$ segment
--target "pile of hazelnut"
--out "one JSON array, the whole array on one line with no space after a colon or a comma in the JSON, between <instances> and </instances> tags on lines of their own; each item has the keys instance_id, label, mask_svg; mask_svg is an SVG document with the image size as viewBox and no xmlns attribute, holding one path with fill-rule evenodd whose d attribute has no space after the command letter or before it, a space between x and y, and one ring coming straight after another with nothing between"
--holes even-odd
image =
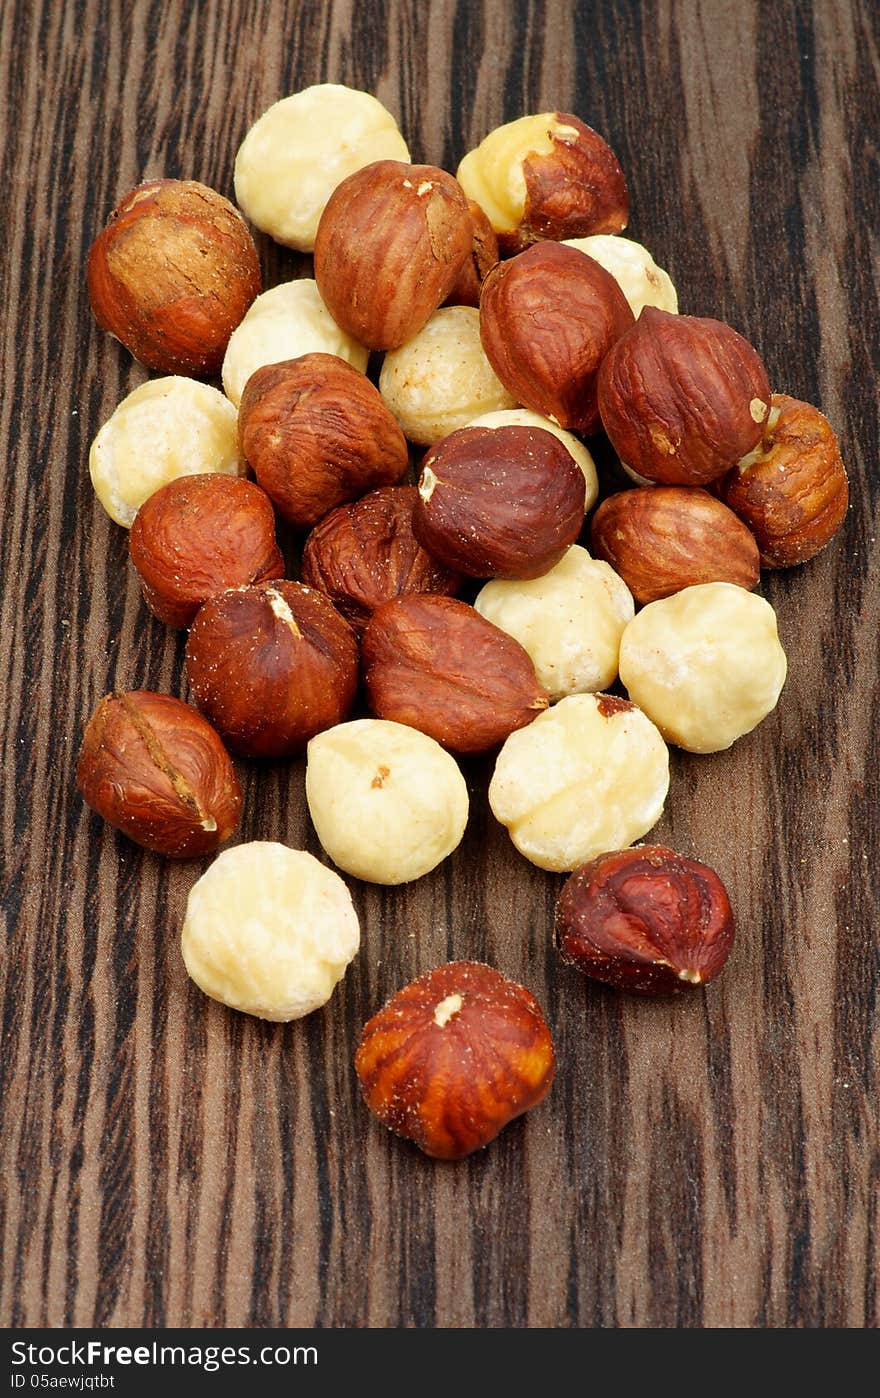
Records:
<instances>
[{"instance_id":1,"label":"pile of hazelnut","mask_svg":"<svg viewBox=\"0 0 880 1398\"><path fill-rule=\"evenodd\" d=\"M816 408L772 391L761 358L731 326L678 313L675 287L642 246L621 236L628 214L625 176L607 143L574 115L530 115L495 130L450 173L413 163L392 115L372 96L328 83L276 102L249 131L235 160L235 196L251 222L283 244L314 253L314 275L262 291L257 250L239 209L195 181L153 180L128 193L91 249L87 282L96 319L160 375L129 394L94 438L89 468L100 503L130 534L130 554L148 608L170 626L189 629L185 666L194 706L146 690L106 695L86 728L77 781L88 804L144 848L182 858L211 854L236 830L242 797L229 752L253 759L307 752L305 795L318 838L332 863L351 877L393 886L428 874L460 844L468 816L469 794L455 755L498 751L488 802L520 852L541 869L569 874L557 902L558 953L590 977L644 995L703 985L722 970L735 932L728 894L712 869L663 847L637 844L660 818L669 783L668 742L700 754L727 748L775 708L787 671L772 606L754 593L760 570L805 562L827 544L847 510L847 480L833 431ZM440 1158L464 1157L545 1096L555 1072L551 1034L533 995L488 966L463 961L433 969L399 992L364 1026L355 1064L368 1106L387 1125ZM258 840L223 852L192 887L181 937L186 970L208 995L247 1014L288 1022L325 1004L359 947L359 922L344 880L309 853ZM589 524L590 552L578 543L599 491L594 460L581 438L603 430L635 485L602 501ZM275 516L305 534L300 581L286 579ZM407 484L411 445L427 447L416 486ZM375 351L385 352L375 386L366 371ZM350 718L361 686L371 717ZM220 373L224 392L198 380ZM608 693L619 677L628 699Z\"/></svg>"}]
</instances>

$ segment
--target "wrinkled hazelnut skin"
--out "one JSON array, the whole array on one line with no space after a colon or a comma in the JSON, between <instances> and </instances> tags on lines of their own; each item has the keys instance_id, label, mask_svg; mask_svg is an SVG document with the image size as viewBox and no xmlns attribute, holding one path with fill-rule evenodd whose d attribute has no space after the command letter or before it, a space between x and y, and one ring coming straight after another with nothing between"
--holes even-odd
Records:
<instances>
[{"instance_id":1,"label":"wrinkled hazelnut skin","mask_svg":"<svg viewBox=\"0 0 880 1398\"><path fill-rule=\"evenodd\" d=\"M158 619L176 628L190 627L200 606L210 597L229 588L283 577L284 561L275 537L275 516L268 496L250 480L214 473L176 478L155 492L137 511L129 536L130 558L139 577L146 604Z\"/></svg>"},{"instance_id":2,"label":"wrinkled hazelnut skin","mask_svg":"<svg viewBox=\"0 0 880 1398\"><path fill-rule=\"evenodd\" d=\"M314 272L320 294L335 321L358 341L374 350L395 349L416 334L451 292L473 247L473 228L466 197L453 177L436 167L380 160L345 178L331 196L319 222L314 251Z\"/></svg>"},{"instance_id":3,"label":"wrinkled hazelnut skin","mask_svg":"<svg viewBox=\"0 0 880 1398\"><path fill-rule=\"evenodd\" d=\"M703 485L718 478L758 443L770 406L770 389L764 365L753 347L729 325L712 319L682 316L646 305L634 326L613 346L602 364L598 381L598 401L603 426L622 461L636 473L652 481L673 485Z\"/></svg>"},{"instance_id":4,"label":"wrinkled hazelnut skin","mask_svg":"<svg viewBox=\"0 0 880 1398\"><path fill-rule=\"evenodd\" d=\"M230 590L207 601L196 616L186 647L187 674L195 702L206 713L234 752L253 757L284 756L302 749L313 735L345 719L354 701L358 672L358 649L354 634L326 596L296 582L281 581Z\"/></svg>"},{"instance_id":5,"label":"wrinkled hazelnut skin","mask_svg":"<svg viewBox=\"0 0 880 1398\"><path fill-rule=\"evenodd\" d=\"M757 447L720 482L721 498L753 532L757 540L763 566L775 569L801 564L818 554L836 533L844 519L848 504L848 482L835 433L823 415L813 406L786 395L773 394L770 414Z\"/></svg>"},{"instance_id":6,"label":"wrinkled hazelnut skin","mask_svg":"<svg viewBox=\"0 0 880 1398\"><path fill-rule=\"evenodd\" d=\"M451 962L425 974L395 994L365 1025L354 1060L363 1096L370 1111L393 1132L414 1142L427 1156L457 1161L488 1145L509 1122L544 1100L555 1075L555 1057L550 1032L540 1007L530 992L489 966L471 962Z\"/></svg>"},{"instance_id":7,"label":"wrinkled hazelnut skin","mask_svg":"<svg viewBox=\"0 0 880 1398\"><path fill-rule=\"evenodd\" d=\"M375 386L359 371L334 355L314 353L260 368L247 381L239 408L238 430L242 453L281 515L296 528L310 528L331 510L377 487L398 482L409 467L408 447L402 432Z\"/></svg>"},{"instance_id":8,"label":"wrinkled hazelnut skin","mask_svg":"<svg viewBox=\"0 0 880 1398\"><path fill-rule=\"evenodd\" d=\"M432 557L416 540L411 523L418 495L415 486L391 486L372 491L356 502L337 508L310 532L302 552L301 581L326 594L359 636L377 607L398 596L414 593L455 595L463 584L463 578Z\"/></svg>"},{"instance_id":9,"label":"wrinkled hazelnut skin","mask_svg":"<svg viewBox=\"0 0 880 1398\"><path fill-rule=\"evenodd\" d=\"M759 582L760 566L757 542L747 527L720 501L706 491L698 488L653 486L627 490L606 498L597 509L591 522L591 543L594 556L609 563L626 583L638 603L646 604L695 584L724 581L752 590Z\"/></svg>"},{"instance_id":10,"label":"wrinkled hazelnut skin","mask_svg":"<svg viewBox=\"0 0 880 1398\"><path fill-rule=\"evenodd\" d=\"M128 193L114 211L108 224L91 245L87 267L88 293L98 325L118 338L137 360L159 373L204 376L218 372L230 336L261 289L261 275L255 244L239 211L219 193L195 181L164 179L145 182Z\"/></svg>"},{"instance_id":11,"label":"wrinkled hazelnut skin","mask_svg":"<svg viewBox=\"0 0 880 1398\"><path fill-rule=\"evenodd\" d=\"M583 472L561 440L542 429L506 426L497 428L465 428L454 432L425 456L418 486L419 497L413 515L414 534L424 547L452 569L471 577L534 578L554 567L579 534L583 523L586 486Z\"/></svg>"},{"instance_id":12,"label":"wrinkled hazelnut skin","mask_svg":"<svg viewBox=\"0 0 880 1398\"><path fill-rule=\"evenodd\" d=\"M369 706L376 716L417 728L456 753L484 752L501 744L510 733L527 725L548 706L548 692L539 685L532 661L521 645L462 601L444 597L410 595L385 604L375 612L362 638L363 670Z\"/></svg>"},{"instance_id":13,"label":"wrinkled hazelnut skin","mask_svg":"<svg viewBox=\"0 0 880 1398\"><path fill-rule=\"evenodd\" d=\"M108 693L99 703L86 728L77 768L77 785L87 804L107 821L147 850L178 858L198 857L212 852L231 835L239 821L242 799L239 784L228 754L215 730L197 711L173 697L144 691Z\"/></svg>"},{"instance_id":14,"label":"wrinkled hazelnut skin","mask_svg":"<svg viewBox=\"0 0 880 1398\"><path fill-rule=\"evenodd\" d=\"M584 433L593 432L598 426L597 377L601 364L617 340L634 325L633 313L618 283L598 262L576 249L546 241L497 266L484 280L480 303L480 324L483 349L500 381L517 402L558 422L561 427Z\"/></svg>"},{"instance_id":15,"label":"wrinkled hazelnut skin","mask_svg":"<svg viewBox=\"0 0 880 1398\"><path fill-rule=\"evenodd\" d=\"M665 847L645 845L601 856L573 872L564 885L557 904L555 939L561 958L592 978L634 994L649 996L679 993L685 987L705 984L721 973L734 940L734 920L727 892L719 876L705 864L686 858Z\"/></svg>"},{"instance_id":16,"label":"wrinkled hazelnut skin","mask_svg":"<svg viewBox=\"0 0 880 1398\"><path fill-rule=\"evenodd\" d=\"M446 299L446 305L462 305L478 308L482 284L489 272L499 262L499 251L498 240L489 220L479 205L472 198L468 203L473 231L473 237L471 255L464 263L452 291Z\"/></svg>"}]
</instances>

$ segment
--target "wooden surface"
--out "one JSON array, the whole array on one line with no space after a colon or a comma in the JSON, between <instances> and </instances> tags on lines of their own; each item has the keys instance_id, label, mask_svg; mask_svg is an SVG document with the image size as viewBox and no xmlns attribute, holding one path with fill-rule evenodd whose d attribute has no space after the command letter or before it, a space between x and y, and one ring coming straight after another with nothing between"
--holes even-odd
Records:
<instances>
[{"instance_id":1,"label":"wooden surface","mask_svg":"<svg viewBox=\"0 0 880 1398\"><path fill-rule=\"evenodd\" d=\"M4 0L0 13L6 127L0 146L5 227L2 269L2 751L3 915L0 1172L0 1322L16 1324L484 1326L864 1326L878 1323L878 767L877 378L877 225L878 29L872 0L726 0L354 3ZM93 500L85 464L93 432L145 373L91 322L82 274L87 247L119 195L145 175L195 176L230 194L234 151L253 118L282 94L327 78L371 89L399 115L416 159L449 165L499 121L552 106L577 112L610 139L630 177L632 229L675 278L683 310L728 319L760 347L775 387L819 403L841 435L854 497L843 535L817 562L765 580L791 663L779 711L726 755L673 757L673 790L656 836L719 867L739 913L739 944L720 983L674 1003L641 1003L601 991L556 963L547 937L559 881L522 861L486 811L487 763L469 766L473 815L461 850L434 874L402 890L353 887L365 934L361 954L327 1009L298 1024L274 1027L223 1010L187 983L177 940L187 892L201 868L144 855L84 810L72 777L81 730L96 701L111 685L183 692L182 639L148 618L127 563L126 538ZM485 958L530 987L548 1010L561 1063L552 1098L483 1154L457 1167L433 1164L371 1122L358 1097L351 1059L361 1022L400 984L448 957ZM247 768L243 838L277 838L315 851L299 762ZM267 285L289 276L301 263L261 238Z\"/></svg>"}]
</instances>

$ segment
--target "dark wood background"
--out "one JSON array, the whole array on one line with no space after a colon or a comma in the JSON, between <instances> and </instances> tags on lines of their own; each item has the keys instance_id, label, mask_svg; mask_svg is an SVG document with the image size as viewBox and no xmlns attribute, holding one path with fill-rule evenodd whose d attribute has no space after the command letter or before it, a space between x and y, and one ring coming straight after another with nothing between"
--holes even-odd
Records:
<instances>
[{"instance_id":1,"label":"dark wood background","mask_svg":"<svg viewBox=\"0 0 880 1398\"><path fill-rule=\"evenodd\" d=\"M637 1326L873 1326L878 1322L880 1174L878 1143L878 577L877 268L880 33L872 0L680 0L588 2L152 0L2 0L0 25L3 70L2 453L0 664L4 883L0 1081L0 1321L8 1325ZM609 138L629 175L633 231L674 276L683 310L728 319L759 346L777 388L819 403L841 435L853 489L845 531L817 562L765 580L791 663L779 711L726 755L674 755L671 797L656 836L719 867L734 895L740 938L721 982L672 1003L642 1003L602 991L556 963L547 938L559 881L521 860L486 810L487 763L469 767L473 817L460 851L430 877L398 891L354 886L364 934L361 954L325 1012L285 1027L227 1013L187 983L177 940L187 892L201 868L146 856L85 811L72 779L81 728L97 700L111 685L183 692L182 639L148 618L127 563L126 537L94 502L85 466L92 434L145 372L91 322L82 273L88 245L120 194L146 175L194 176L231 194L234 151L254 117L279 96L322 79L368 88L398 114L415 158L455 168L459 156L498 122L554 106L576 112ZM560 1073L549 1101L461 1166L434 1164L372 1122L359 1101L351 1058L361 1023L400 984L449 957L486 958L537 992L555 1029ZM240 838L276 838L317 851L304 804L302 763L242 768L247 802ZM268 285L300 268L292 255L260 239Z\"/></svg>"}]
</instances>

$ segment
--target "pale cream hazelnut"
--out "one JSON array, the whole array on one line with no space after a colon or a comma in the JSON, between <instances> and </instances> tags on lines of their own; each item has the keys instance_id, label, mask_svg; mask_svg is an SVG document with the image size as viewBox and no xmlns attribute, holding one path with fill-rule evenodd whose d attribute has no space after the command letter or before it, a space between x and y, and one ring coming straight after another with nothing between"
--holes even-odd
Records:
<instances>
[{"instance_id":1,"label":"pale cream hazelnut","mask_svg":"<svg viewBox=\"0 0 880 1398\"><path fill-rule=\"evenodd\" d=\"M118 406L93 439L89 456L90 477L99 501L115 522L129 529L140 506L163 485L178 477L210 472L242 475L246 469L238 447L236 410L217 389L188 377L170 376L150 380L132 391Z\"/></svg>"},{"instance_id":2,"label":"pale cream hazelnut","mask_svg":"<svg viewBox=\"0 0 880 1398\"><path fill-rule=\"evenodd\" d=\"M227 397L238 407L247 381L258 368L314 352L331 354L343 359L362 372L366 370L369 352L336 324L323 302L313 279L298 279L275 287L257 297L230 338L222 368L222 380Z\"/></svg>"},{"instance_id":3,"label":"pale cream hazelnut","mask_svg":"<svg viewBox=\"0 0 880 1398\"><path fill-rule=\"evenodd\" d=\"M675 288L667 272L657 265L647 248L636 241L619 235L601 234L567 240L565 244L584 252L602 265L618 282L636 318L646 304L671 313L678 313L678 300Z\"/></svg>"},{"instance_id":4,"label":"pale cream hazelnut","mask_svg":"<svg viewBox=\"0 0 880 1398\"><path fill-rule=\"evenodd\" d=\"M693 586L645 606L625 630L620 648L620 677L633 700L651 717L668 741L694 752L707 753L728 748L736 739L751 731L775 707L786 677L787 661L778 637L775 612L766 600L731 583L719 582Z\"/></svg>"},{"instance_id":5,"label":"pale cream hazelnut","mask_svg":"<svg viewBox=\"0 0 880 1398\"><path fill-rule=\"evenodd\" d=\"M617 677L620 638L634 614L634 602L628 587L607 563L594 559L581 547L574 544L548 573L532 580L490 580L477 595L474 605L478 612L520 643L532 659L539 683L548 691L551 703L571 694L600 691L610 686Z\"/></svg>"},{"instance_id":6,"label":"pale cream hazelnut","mask_svg":"<svg viewBox=\"0 0 880 1398\"><path fill-rule=\"evenodd\" d=\"M432 738L404 725L387 720L361 719L334 726L309 741L307 752L306 795L311 817L322 846L337 865L349 874L374 883L394 885L412 881L431 871L459 845L467 822L469 804L466 783L454 759Z\"/></svg>"},{"instance_id":7,"label":"pale cream hazelnut","mask_svg":"<svg viewBox=\"0 0 880 1398\"><path fill-rule=\"evenodd\" d=\"M507 827L516 849L539 867L557 872L567 872L607 851L623 849L644 836L660 818L669 783L669 757L667 747L654 724L631 703L608 695L578 694L564 699L538 716L530 725L509 735L500 752L489 788L489 803L496 818Z\"/></svg>"},{"instance_id":8,"label":"pale cream hazelnut","mask_svg":"<svg viewBox=\"0 0 880 1398\"><path fill-rule=\"evenodd\" d=\"M572 433L562 428L551 419L525 408L515 408L486 413L464 425L468 427L496 428L506 426L518 426L548 430L561 441L584 474L586 488L585 501L585 513L592 507L598 497L598 477L593 457L585 445Z\"/></svg>"},{"instance_id":9,"label":"pale cream hazelnut","mask_svg":"<svg viewBox=\"0 0 880 1398\"><path fill-rule=\"evenodd\" d=\"M407 438L417 444L432 445L484 413L515 406L515 401L499 381L481 347L478 310L468 306L444 307L434 313L420 332L400 348L386 354L379 379L380 392Z\"/></svg>"},{"instance_id":10,"label":"pale cream hazelnut","mask_svg":"<svg viewBox=\"0 0 880 1398\"><path fill-rule=\"evenodd\" d=\"M309 854L272 841L241 844L220 854L190 890L182 933L182 953L188 974L207 995L234 1009L273 1021L289 1021L305 1016L326 1003L357 952L360 939L359 922L348 890L342 879Z\"/></svg>"},{"instance_id":11,"label":"pale cream hazelnut","mask_svg":"<svg viewBox=\"0 0 880 1398\"><path fill-rule=\"evenodd\" d=\"M325 206L336 187L349 175L369 164L386 159L409 162L409 151L394 117L373 95L338 84L326 83L310 87L274 103L249 130L237 153L234 176L236 200L250 221L279 242L308 253L313 250L318 222Z\"/></svg>"},{"instance_id":12,"label":"pale cream hazelnut","mask_svg":"<svg viewBox=\"0 0 880 1398\"><path fill-rule=\"evenodd\" d=\"M468 196L483 209L496 233L511 233L521 225L525 211L527 192L524 162L529 155L551 155L554 149L554 135L569 142L577 139L578 131L559 119L558 114L550 112L528 115L505 124L491 131L475 149L466 154L459 165L456 177Z\"/></svg>"}]
</instances>

